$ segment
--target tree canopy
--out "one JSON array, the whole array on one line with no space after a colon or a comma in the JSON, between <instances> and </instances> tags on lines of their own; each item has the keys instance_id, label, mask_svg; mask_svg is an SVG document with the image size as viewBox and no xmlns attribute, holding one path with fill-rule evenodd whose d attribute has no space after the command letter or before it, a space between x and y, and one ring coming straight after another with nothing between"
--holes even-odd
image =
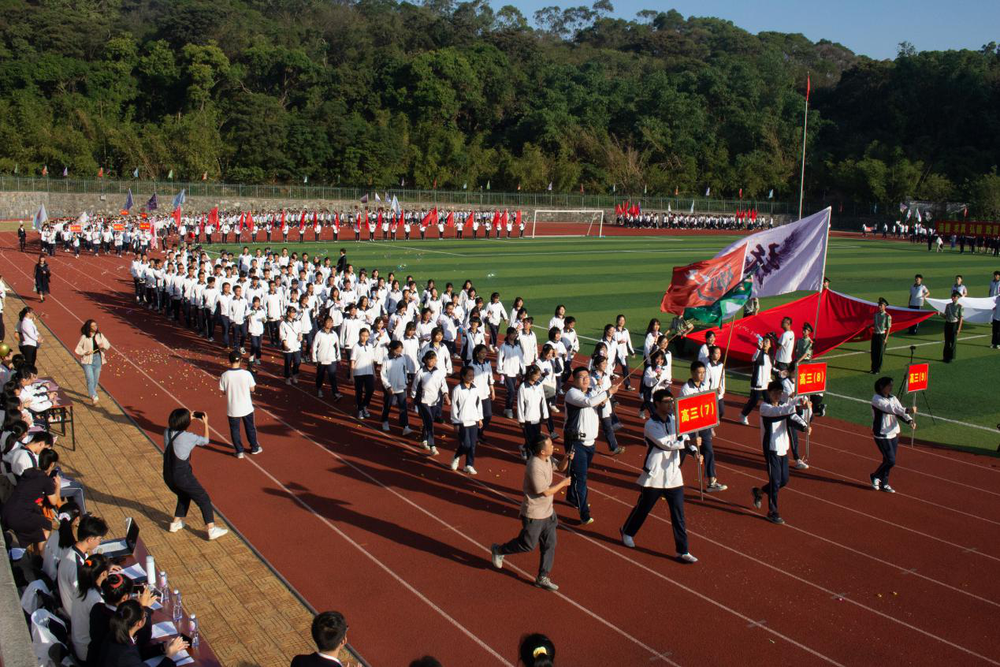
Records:
<instances>
[{"instance_id":1,"label":"tree canopy","mask_svg":"<svg viewBox=\"0 0 1000 667\"><path fill-rule=\"evenodd\" d=\"M646 10L631 21L613 17L609 0L578 7L544 7L529 20L513 5L494 11L486 1L425 0L422 4L380 0L6 0L0 19L0 170L37 174L42 170L129 175L137 166L144 177L216 178L236 182L302 182L352 185L437 187L512 189L603 192L700 193L710 186L713 193L792 198L797 195L806 77L811 76L807 191L811 197L877 203L888 208L904 198L968 198L985 206L1000 199L995 169L1000 158L1000 48L992 43L977 51L917 52L905 42L891 62L861 58L837 43L774 32L750 33L725 20Z\"/></svg>"}]
</instances>

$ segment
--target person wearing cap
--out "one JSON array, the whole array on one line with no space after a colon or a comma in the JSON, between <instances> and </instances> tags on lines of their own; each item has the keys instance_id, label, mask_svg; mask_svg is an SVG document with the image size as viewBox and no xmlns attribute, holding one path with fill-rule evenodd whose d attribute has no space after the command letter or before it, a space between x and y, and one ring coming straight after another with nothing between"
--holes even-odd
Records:
<instances>
[{"instance_id":1,"label":"person wearing cap","mask_svg":"<svg viewBox=\"0 0 1000 667\"><path fill-rule=\"evenodd\" d=\"M878 303L878 311L874 314L871 343L871 368L870 373L875 374L880 373L881 369L888 336L890 332L892 324L892 317L887 311L888 301L880 296Z\"/></svg>"},{"instance_id":2,"label":"person wearing cap","mask_svg":"<svg viewBox=\"0 0 1000 667\"><path fill-rule=\"evenodd\" d=\"M677 436L674 414L674 400L668 387L655 391L652 399L654 410L644 425L644 437L647 448L642 472L638 479L640 494L637 502L620 531L623 544L630 548L635 548L634 537L661 496L666 500L669 508L677 556L679 560L689 563L696 563L698 559L689 553L684 515L683 498L684 483L681 468L681 453L687 449L701 462L702 456L686 434Z\"/></svg>"},{"instance_id":3,"label":"person wearing cap","mask_svg":"<svg viewBox=\"0 0 1000 667\"><path fill-rule=\"evenodd\" d=\"M785 523L778 511L778 493L781 488L787 485L789 477L788 452L790 445L790 429L797 428L811 434L811 428L796 412L799 405L804 404L808 409L809 405L806 397L782 401L783 388L780 381L774 380L767 386L767 400L760 405L760 424L764 457L769 481L763 488L752 487L752 500L755 508L760 509L764 495L768 495L768 521L777 524Z\"/></svg>"},{"instance_id":4,"label":"person wearing cap","mask_svg":"<svg viewBox=\"0 0 1000 667\"><path fill-rule=\"evenodd\" d=\"M951 302L946 305L943 315L945 320L943 360L945 363L949 363L956 357L957 343L957 339L960 334L964 318L964 308L959 302L963 295L960 291L953 289L951 296Z\"/></svg>"}]
</instances>

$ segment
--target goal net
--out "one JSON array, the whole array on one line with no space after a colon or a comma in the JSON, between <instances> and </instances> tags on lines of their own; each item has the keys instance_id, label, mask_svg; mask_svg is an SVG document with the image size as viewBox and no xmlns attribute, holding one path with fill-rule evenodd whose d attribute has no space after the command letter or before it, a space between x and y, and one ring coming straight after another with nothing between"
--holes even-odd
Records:
<instances>
[{"instance_id":1,"label":"goal net","mask_svg":"<svg viewBox=\"0 0 1000 667\"><path fill-rule=\"evenodd\" d=\"M531 238L542 236L586 236L601 237L603 230L604 211L599 209L535 209L533 216Z\"/></svg>"}]
</instances>

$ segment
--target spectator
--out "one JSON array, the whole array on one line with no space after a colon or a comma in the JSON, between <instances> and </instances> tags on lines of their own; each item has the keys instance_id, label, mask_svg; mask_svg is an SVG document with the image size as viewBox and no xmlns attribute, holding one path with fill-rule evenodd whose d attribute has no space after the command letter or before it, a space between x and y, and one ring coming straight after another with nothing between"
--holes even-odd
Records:
<instances>
[{"instance_id":1,"label":"spectator","mask_svg":"<svg viewBox=\"0 0 1000 667\"><path fill-rule=\"evenodd\" d=\"M537 633L533 633L523 638L520 644L519 651L519 663L527 667L552 667L555 663L555 648L553 643L547 636Z\"/></svg>"},{"instance_id":2,"label":"spectator","mask_svg":"<svg viewBox=\"0 0 1000 667\"><path fill-rule=\"evenodd\" d=\"M74 536L82 514L75 501L70 500L63 503L58 515L59 525L57 529L51 532L44 549L42 572L52 582L56 582L58 564L70 550L75 542Z\"/></svg>"},{"instance_id":3,"label":"spectator","mask_svg":"<svg viewBox=\"0 0 1000 667\"><path fill-rule=\"evenodd\" d=\"M51 269L46 260L44 254L41 254L34 270L35 290L39 296L40 303L45 301L45 295L50 292Z\"/></svg>"},{"instance_id":4,"label":"spectator","mask_svg":"<svg viewBox=\"0 0 1000 667\"><path fill-rule=\"evenodd\" d=\"M342 665L338 657L342 649L346 646L348 626L344 617L340 612L332 611L327 611L319 614L314 618L310 632L317 647L316 653L298 655L293 658L290 667L331 667L331 665Z\"/></svg>"},{"instance_id":5,"label":"spectator","mask_svg":"<svg viewBox=\"0 0 1000 667\"><path fill-rule=\"evenodd\" d=\"M101 667L140 667L143 663L142 652L136 638L147 624L148 618L139 601L129 600L118 606L109 623L109 634L102 645L97 663ZM178 653L188 647L188 643L180 637L175 637L164 644L164 655L171 659Z\"/></svg>"},{"instance_id":6,"label":"spectator","mask_svg":"<svg viewBox=\"0 0 1000 667\"><path fill-rule=\"evenodd\" d=\"M164 451L163 476L165 484L178 498L173 520L169 528L170 533L178 532L184 528L184 519L193 500L201 510L210 541L226 535L228 530L214 525L214 513L210 497L194 475L190 462L190 456L195 447L208 445L209 439L209 429L207 413L194 413L195 418L201 421L204 427L204 436L198 436L187 431L191 423L192 414L187 408L178 408L171 412L167 429L164 434Z\"/></svg>"},{"instance_id":7,"label":"spectator","mask_svg":"<svg viewBox=\"0 0 1000 667\"><path fill-rule=\"evenodd\" d=\"M71 621L71 637L73 649L77 657L82 663L86 664L91 641L90 632L90 622L91 610L102 602L101 585L108 575L109 563L107 557L101 554L94 554L89 556L79 568L77 600L73 607Z\"/></svg>"},{"instance_id":8,"label":"spectator","mask_svg":"<svg viewBox=\"0 0 1000 667\"><path fill-rule=\"evenodd\" d=\"M90 647L89 645L87 667L100 667L99 661L101 648L109 636L111 619L115 615L117 608L132 598L136 588L132 580L119 573L111 573L104 578L101 587L103 603L95 605L91 608L89 623ZM140 657L145 660L164 655L165 644L161 642L152 642L152 631L153 625L151 621L152 607L156 600L152 587L142 586L135 597L145 612L147 620L144 626L134 637L136 645L140 648Z\"/></svg>"},{"instance_id":9,"label":"spectator","mask_svg":"<svg viewBox=\"0 0 1000 667\"><path fill-rule=\"evenodd\" d=\"M99 399L97 392L102 366L105 362L105 356L111 345L99 330L96 321L89 318L84 324L81 330L81 336L75 349L75 353L80 357L80 362L84 370L88 392L92 404L96 405Z\"/></svg>"},{"instance_id":10,"label":"spectator","mask_svg":"<svg viewBox=\"0 0 1000 667\"><path fill-rule=\"evenodd\" d=\"M256 455L263 451L257 440L257 432L254 419L254 408L251 396L256 384L253 373L241 368L242 357L240 353L234 350L228 356L230 367L220 376L219 389L226 394L227 406L227 414L232 442L238 459L244 459L244 450L240 435L240 423L242 422L250 448L250 453Z\"/></svg>"},{"instance_id":11,"label":"spectator","mask_svg":"<svg viewBox=\"0 0 1000 667\"><path fill-rule=\"evenodd\" d=\"M97 548L108 531L107 523L103 519L85 513L81 518L78 525L76 542L59 562L57 569L57 585L63 610L70 617L78 589L78 570L92 551Z\"/></svg>"},{"instance_id":12,"label":"spectator","mask_svg":"<svg viewBox=\"0 0 1000 667\"><path fill-rule=\"evenodd\" d=\"M26 469L0 512L4 527L13 531L22 547L26 548L34 555L41 557L53 523L46 512L59 507L61 503L60 490L60 479L54 468L59 458L58 453L50 449L45 449L38 457L37 467Z\"/></svg>"},{"instance_id":13,"label":"spectator","mask_svg":"<svg viewBox=\"0 0 1000 667\"><path fill-rule=\"evenodd\" d=\"M42 338L37 328L33 309L29 307L25 307L19 312L18 323L15 330L15 334L19 344L19 349L24 359L24 363L30 365L34 365L36 360L38 347Z\"/></svg>"}]
</instances>

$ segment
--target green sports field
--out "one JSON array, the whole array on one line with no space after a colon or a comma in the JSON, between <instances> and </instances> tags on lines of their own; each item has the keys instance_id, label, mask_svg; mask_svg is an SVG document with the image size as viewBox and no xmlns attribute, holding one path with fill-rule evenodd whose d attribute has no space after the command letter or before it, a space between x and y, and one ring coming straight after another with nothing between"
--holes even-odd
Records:
<instances>
[{"instance_id":1,"label":"green sports field","mask_svg":"<svg viewBox=\"0 0 1000 667\"><path fill-rule=\"evenodd\" d=\"M558 303L566 306L567 313L577 317L580 336L594 337L620 313L626 314L636 347L640 349L646 325L651 317L661 317L658 307L674 266L710 257L736 237L725 236L660 236L654 237L564 238L477 241L437 240L385 243L289 243L289 250L336 257L341 246L347 249L349 260L355 267L395 272L400 279L411 273L420 285L433 277L441 290L447 281L459 287L467 277L484 297L497 290L508 309L515 296L524 297L528 312L544 325ZM1000 402L996 384L1000 375L1000 350L991 350L988 325L965 325L954 363L941 363L942 319L936 316L921 326L919 335L898 334L889 339L884 371L899 380L909 359L909 345L917 345L915 361L931 361L931 388L926 395L934 415L951 421L919 419L919 438L955 446L995 452L1000 444ZM987 296L989 282L1000 261L992 256L951 253L928 253L925 246L903 242L853 238L831 240L826 269L834 290L873 301L883 295L894 305L905 305L913 274L922 273L933 297L940 298L949 293L955 274L962 274L972 297ZM829 415L868 425L873 378L869 373L868 342L845 345L825 356L830 366ZM736 367L728 385L731 391L745 394L749 385ZM764 309L800 297L802 292L762 301ZM241 246L214 246L239 253ZM584 351L590 353L589 341L582 340ZM923 413L927 406L921 398L919 408Z\"/></svg>"}]
</instances>

